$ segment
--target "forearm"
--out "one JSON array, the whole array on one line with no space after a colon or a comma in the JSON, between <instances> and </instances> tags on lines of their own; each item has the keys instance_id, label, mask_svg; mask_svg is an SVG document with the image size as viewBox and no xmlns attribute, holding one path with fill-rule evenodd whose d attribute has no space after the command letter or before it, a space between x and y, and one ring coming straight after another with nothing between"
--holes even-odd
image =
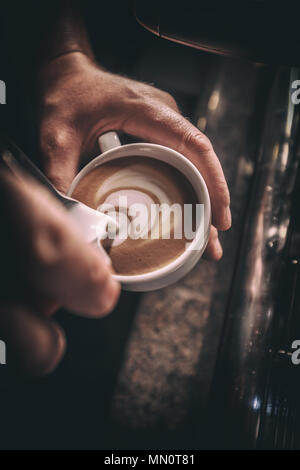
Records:
<instances>
[{"instance_id":1,"label":"forearm","mask_svg":"<svg viewBox=\"0 0 300 470\"><path fill-rule=\"evenodd\" d=\"M62 2L55 21L51 28L49 39L45 42L43 57L41 57L41 61L48 61L70 52L82 52L91 58L93 58L93 54L86 29L83 15L81 10L80 1L72 1L66 0Z\"/></svg>"}]
</instances>

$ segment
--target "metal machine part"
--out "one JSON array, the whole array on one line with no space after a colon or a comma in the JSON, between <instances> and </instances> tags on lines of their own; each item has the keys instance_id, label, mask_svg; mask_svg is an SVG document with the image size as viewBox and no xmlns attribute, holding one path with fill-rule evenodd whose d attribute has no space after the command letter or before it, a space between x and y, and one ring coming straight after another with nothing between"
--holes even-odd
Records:
<instances>
[{"instance_id":1,"label":"metal machine part","mask_svg":"<svg viewBox=\"0 0 300 470\"><path fill-rule=\"evenodd\" d=\"M299 424L299 406L293 397L299 386L299 380L295 380L297 368L291 361L292 342L300 338L299 322L295 317L298 308L295 302L298 282L298 263L300 253L296 228L299 224L292 209L292 199L299 197L299 188L294 188L299 159L298 137L299 111L291 102L290 91L290 82L296 78L297 71L284 68L278 71L273 85L267 110L260 154L257 164L239 257L232 285L214 380L211 389L211 423L218 421L218 432L214 433L219 446L227 448L299 448L299 431L295 425L297 419ZM222 389L222 399L218 393Z\"/></svg>"},{"instance_id":2,"label":"metal machine part","mask_svg":"<svg viewBox=\"0 0 300 470\"><path fill-rule=\"evenodd\" d=\"M298 20L299 4L291 0L276 3L270 0L217 0L206 2L199 0L173 1L175 0L155 1L136 0L135 7L135 15L140 24L158 36L173 41L203 50L224 55L243 57L260 62L288 64L297 64L299 60L300 45L298 35Z\"/></svg>"}]
</instances>

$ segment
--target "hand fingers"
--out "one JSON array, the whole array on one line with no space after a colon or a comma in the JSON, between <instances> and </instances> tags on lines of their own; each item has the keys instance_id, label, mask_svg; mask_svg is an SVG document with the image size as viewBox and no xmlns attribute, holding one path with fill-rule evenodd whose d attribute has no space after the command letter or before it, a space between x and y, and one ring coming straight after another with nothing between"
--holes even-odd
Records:
<instances>
[{"instance_id":1,"label":"hand fingers","mask_svg":"<svg viewBox=\"0 0 300 470\"><path fill-rule=\"evenodd\" d=\"M61 306L61 305L54 301L50 299L40 295L35 295L35 294L31 292L26 297L26 305L30 306L31 310L39 312L42 315L49 318L57 312Z\"/></svg>"},{"instance_id":2,"label":"hand fingers","mask_svg":"<svg viewBox=\"0 0 300 470\"><path fill-rule=\"evenodd\" d=\"M111 269L107 264L101 252L94 247L90 246L83 241L72 221L68 219L68 214L59 207L55 208L49 205L49 201L40 199L35 201L35 213L44 229L37 232L32 249L32 257L27 261L31 264L30 275L31 282L35 284L38 290L62 305L74 312L91 316L98 316L107 314L115 305L120 291L119 284L113 280Z\"/></svg>"},{"instance_id":3,"label":"hand fingers","mask_svg":"<svg viewBox=\"0 0 300 470\"><path fill-rule=\"evenodd\" d=\"M56 304L64 306L73 312L89 316L99 316L107 314L116 304L120 290L119 284L113 280L111 269L107 264L101 252L86 243L78 233L78 229L68 217L67 213L44 189L26 181L17 181L10 178L5 178L5 182L1 181L1 186L7 185L8 205L10 209L10 218L6 224L15 227L12 241L13 258L16 264L16 269L26 281L32 291Z\"/></svg>"},{"instance_id":4,"label":"hand fingers","mask_svg":"<svg viewBox=\"0 0 300 470\"><path fill-rule=\"evenodd\" d=\"M218 237L218 233L217 229L213 226L211 226L211 229L208 243L205 251L203 257L204 259L208 259L217 261L222 258L223 251Z\"/></svg>"},{"instance_id":5,"label":"hand fingers","mask_svg":"<svg viewBox=\"0 0 300 470\"><path fill-rule=\"evenodd\" d=\"M229 206L230 202L229 193L222 169L219 161L208 138L203 134L194 126L173 109L160 103L154 101L147 105L141 106L138 112L131 118L124 121L122 130L157 144L165 145L178 151L191 160L199 170L203 176L207 185L211 201L213 222L216 227L221 230L227 230L231 225L231 215Z\"/></svg>"},{"instance_id":6,"label":"hand fingers","mask_svg":"<svg viewBox=\"0 0 300 470\"><path fill-rule=\"evenodd\" d=\"M20 368L26 372L37 375L44 375L50 373L57 365L60 361L65 351L65 337L63 332L56 322L43 318L27 308L19 306L0 307L0 326L1 338L8 344L10 357L11 361Z\"/></svg>"},{"instance_id":7,"label":"hand fingers","mask_svg":"<svg viewBox=\"0 0 300 470\"><path fill-rule=\"evenodd\" d=\"M77 233L77 228L66 224L67 214L62 222L56 219L52 225L50 220L48 231L37 236L33 250L32 262L30 278L38 290L75 313L90 316L103 316L113 309L119 296L120 288L118 283L113 280L111 269L107 264L101 252L98 252L97 248L87 245Z\"/></svg>"},{"instance_id":8,"label":"hand fingers","mask_svg":"<svg viewBox=\"0 0 300 470\"><path fill-rule=\"evenodd\" d=\"M43 169L45 173L55 186L58 189L64 193L66 193L71 183L78 171L81 149L81 145L78 133L70 127L66 127L66 125L56 121L54 123L50 118L43 122L42 128L40 132L40 146L42 154Z\"/></svg>"}]
</instances>

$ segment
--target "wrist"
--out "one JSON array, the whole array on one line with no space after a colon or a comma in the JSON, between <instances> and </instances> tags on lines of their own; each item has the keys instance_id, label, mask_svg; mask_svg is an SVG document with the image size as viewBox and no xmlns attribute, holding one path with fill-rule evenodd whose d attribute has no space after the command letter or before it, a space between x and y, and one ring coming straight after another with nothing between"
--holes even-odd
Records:
<instances>
[{"instance_id":1,"label":"wrist","mask_svg":"<svg viewBox=\"0 0 300 470\"><path fill-rule=\"evenodd\" d=\"M53 34L50 35L44 51L44 58L51 60L71 52L81 52L90 57L94 58L93 52L90 44L88 35L82 13L80 3L78 0L72 2L69 0L63 0L60 12L53 28Z\"/></svg>"},{"instance_id":2,"label":"wrist","mask_svg":"<svg viewBox=\"0 0 300 470\"><path fill-rule=\"evenodd\" d=\"M52 88L54 83L58 81L62 77L82 71L88 64L91 64L92 60L85 52L78 50L69 50L71 51L66 51L57 57L50 59L44 60L40 66L38 70L37 76L38 88L39 92L43 92L50 88Z\"/></svg>"}]
</instances>

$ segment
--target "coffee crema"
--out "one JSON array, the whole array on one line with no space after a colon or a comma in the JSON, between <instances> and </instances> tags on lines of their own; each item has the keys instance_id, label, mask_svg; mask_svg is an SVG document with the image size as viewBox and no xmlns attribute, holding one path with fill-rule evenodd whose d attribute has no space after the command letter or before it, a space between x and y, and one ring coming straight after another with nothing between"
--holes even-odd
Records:
<instances>
[{"instance_id":1,"label":"coffee crema","mask_svg":"<svg viewBox=\"0 0 300 470\"><path fill-rule=\"evenodd\" d=\"M131 156L133 157L122 157L100 165L84 176L75 189L72 196L94 209L100 210L103 205L115 206L116 213L125 213L131 223L132 217L128 208L135 204L140 204L147 208L145 216L145 231L141 226L140 237L135 239L130 237L121 240L117 238L109 243L104 241L103 245L111 258L113 267L116 273L122 275L133 275L142 274L156 270L170 263L185 251L186 244L192 241L187 240L184 235L183 219L178 220L172 213L170 221L170 237L165 239L164 228L164 213L159 213L159 217L149 217L152 207L159 205L178 205L184 213L184 205L188 204L195 208L199 201L191 184L184 175L170 165L154 158ZM124 207L119 202L126 199L128 206ZM195 229L195 217L193 213L192 218L193 229ZM180 238L176 238L178 230L183 234Z\"/></svg>"}]
</instances>

